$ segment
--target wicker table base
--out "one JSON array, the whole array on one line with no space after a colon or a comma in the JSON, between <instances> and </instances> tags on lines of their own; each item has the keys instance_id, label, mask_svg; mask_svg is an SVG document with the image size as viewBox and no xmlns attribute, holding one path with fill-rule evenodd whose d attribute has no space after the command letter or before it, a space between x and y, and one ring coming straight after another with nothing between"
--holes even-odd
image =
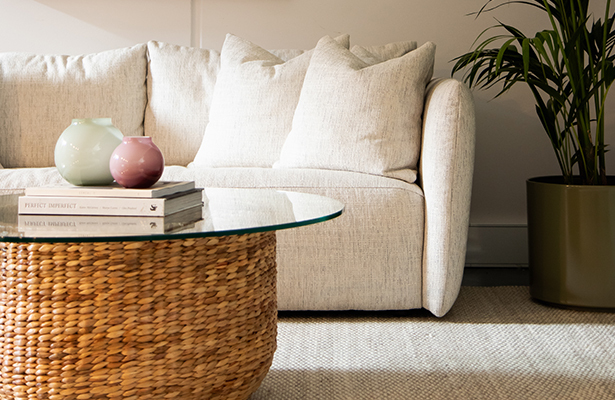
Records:
<instances>
[{"instance_id":1,"label":"wicker table base","mask_svg":"<svg viewBox=\"0 0 615 400\"><path fill-rule=\"evenodd\" d=\"M257 389L270 367L276 346L276 318L275 231L217 237L138 242L72 243L0 243L0 313L1 399L183 399L246 399Z\"/></svg>"}]
</instances>

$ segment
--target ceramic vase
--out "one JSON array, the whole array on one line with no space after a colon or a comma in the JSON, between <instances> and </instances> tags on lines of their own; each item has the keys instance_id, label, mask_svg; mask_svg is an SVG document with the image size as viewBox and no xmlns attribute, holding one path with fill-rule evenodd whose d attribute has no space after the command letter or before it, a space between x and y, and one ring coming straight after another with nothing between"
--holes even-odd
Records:
<instances>
[{"instance_id":1,"label":"ceramic vase","mask_svg":"<svg viewBox=\"0 0 615 400\"><path fill-rule=\"evenodd\" d=\"M527 181L527 192L530 286L530 294L534 299L544 303L561 307L574 308L615 310L615 193L615 177L608 177L609 185L579 185L565 184L560 176L534 178Z\"/></svg>"},{"instance_id":2,"label":"ceramic vase","mask_svg":"<svg viewBox=\"0 0 615 400\"><path fill-rule=\"evenodd\" d=\"M73 119L71 125L64 130L57 141L54 153L55 164L62 177L71 184L81 186L100 186L110 184L113 180L109 166L109 161L112 153L122 140L123 136L119 129L112 124L111 118L84 118L82 119Z\"/></svg>"},{"instance_id":3,"label":"ceramic vase","mask_svg":"<svg viewBox=\"0 0 615 400\"><path fill-rule=\"evenodd\" d=\"M109 163L111 174L118 184L124 187L131 188L146 188L151 186L159 180L164 170L164 158L161 151L153 142L151 137L143 136L126 136L112 154Z\"/></svg>"}]
</instances>

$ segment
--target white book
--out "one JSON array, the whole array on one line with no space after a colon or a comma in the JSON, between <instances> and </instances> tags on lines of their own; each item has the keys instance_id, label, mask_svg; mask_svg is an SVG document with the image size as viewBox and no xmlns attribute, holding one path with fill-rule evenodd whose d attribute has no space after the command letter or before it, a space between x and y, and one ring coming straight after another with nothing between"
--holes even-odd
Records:
<instances>
[{"instance_id":1,"label":"white book","mask_svg":"<svg viewBox=\"0 0 615 400\"><path fill-rule=\"evenodd\" d=\"M37 237L56 237L65 234L76 234L80 236L93 236L111 233L115 235L154 234L168 233L193 227L197 221L202 220L203 206L199 205L164 217L112 216L66 215L18 215L18 230L26 236Z\"/></svg>"},{"instance_id":2,"label":"white book","mask_svg":"<svg viewBox=\"0 0 615 400\"><path fill-rule=\"evenodd\" d=\"M158 198L167 196L176 193L184 192L195 188L195 181L159 181L149 188L125 188L115 182L107 186L75 186L70 184L35 187L29 187L25 189L25 196L50 196L61 197L65 196L76 197L123 197L146 198Z\"/></svg>"},{"instance_id":3,"label":"white book","mask_svg":"<svg viewBox=\"0 0 615 400\"><path fill-rule=\"evenodd\" d=\"M42 196L20 196L18 203L18 214L67 215L96 215L119 216L166 216L188 208L203 204L202 188L195 188L185 192L177 193L159 198L126 198L116 197Z\"/></svg>"}]
</instances>

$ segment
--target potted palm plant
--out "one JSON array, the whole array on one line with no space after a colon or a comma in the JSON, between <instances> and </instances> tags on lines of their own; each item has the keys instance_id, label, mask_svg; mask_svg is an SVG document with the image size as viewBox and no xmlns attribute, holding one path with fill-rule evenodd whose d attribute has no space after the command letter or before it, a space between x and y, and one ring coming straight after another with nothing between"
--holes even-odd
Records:
<instances>
[{"instance_id":1,"label":"potted palm plant","mask_svg":"<svg viewBox=\"0 0 615 400\"><path fill-rule=\"evenodd\" d=\"M525 83L534 96L537 115L551 143L562 174L558 176L531 178L527 182L530 279L530 295L537 300L566 307L615 308L615 179L606 172L605 115L608 111L606 104L607 95L615 77L615 45L614 16L610 10L611 0L606 0L604 14L598 18L588 14L590 0L514 0L495 5L489 0L477 14L490 11L506 4L517 4L547 14L550 24L530 38L514 27L501 22L483 31L473 45L471 51L456 58L453 73L465 69L464 80L470 87L486 88L502 85L496 97L505 93L518 83Z\"/></svg>"}]
</instances>

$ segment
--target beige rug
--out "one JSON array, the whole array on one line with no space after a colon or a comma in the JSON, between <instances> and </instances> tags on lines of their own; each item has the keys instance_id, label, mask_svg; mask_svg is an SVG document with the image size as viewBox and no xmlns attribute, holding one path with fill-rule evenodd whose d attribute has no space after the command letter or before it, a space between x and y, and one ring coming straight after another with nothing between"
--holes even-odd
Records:
<instances>
[{"instance_id":1,"label":"beige rug","mask_svg":"<svg viewBox=\"0 0 615 400\"><path fill-rule=\"evenodd\" d=\"M278 347L271 370L251 400L338 399L350 400L407 399L513 399L566 400L615 399L615 314L564 310L536 304L530 300L527 287L463 287L459 299L449 314L439 319L423 311L416 311L404 316L353 315L349 316L332 315L309 317L299 316L281 317L279 322Z\"/></svg>"}]
</instances>

